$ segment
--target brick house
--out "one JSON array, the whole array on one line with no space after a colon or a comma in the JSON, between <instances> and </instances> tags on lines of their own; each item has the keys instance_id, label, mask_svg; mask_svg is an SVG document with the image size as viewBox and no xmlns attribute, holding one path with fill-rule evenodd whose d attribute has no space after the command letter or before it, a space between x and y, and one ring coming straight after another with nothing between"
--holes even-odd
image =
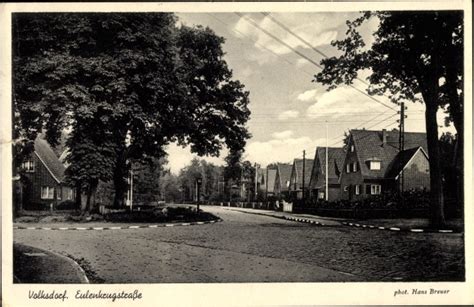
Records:
<instances>
[{"instance_id":1,"label":"brick house","mask_svg":"<svg viewBox=\"0 0 474 307\"><path fill-rule=\"evenodd\" d=\"M34 151L24 161L20 167L20 171L23 184L23 205L24 209L34 209L44 208L52 204L56 205L60 202L66 200L75 200L74 190L64 183L65 166L60 161L49 144L45 140L38 136L34 143Z\"/></svg>"},{"instance_id":2,"label":"brick house","mask_svg":"<svg viewBox=\"0 0 474 307\"><path fill-rule=\"evenodd\" d=\"M328 147L328 200L333 201L340 198L340 184L339 180L342 172L345 156L344 148ZM316 151L309 185L310 197L317 199L325 199L326 187L326 147L317 147Z\"/></svg>"},{"instance_id":3,"label":"brick house","mask_svg":"<svg viewBox=\"0 0 474 307\"><path fill-rule=\"evenodd\" d=\"M304 171L303 168L303 159L295 159L293 163L289 187L289 192L292 198L301 199L303 190L303 173L304 175L304 181L305 195L309 195L308 190L309 185L311 177L311 174L313 166L313 159L306 159L304 165Z\"/></svg>"},{"instance_id":4,"label":"brick house","mask_svg":"<svg viewBox=\"0 0 474 307\"><path fill-rule=\"evenodd\" d=\"M429 164L428 160L426 134L405 132L404 137L404 150L399 152L399 131L395 129L390 131L351 130L347 147L347 151L344 162L340 179L340 191L342 199L354 200L367 197L369 195L376 195L390 191L394 192L403 184L404 190L415 189L429 190Z\"/></svg>"},{"instance_id":5,"label":"brick house","mask_svg":"<svg viewBox=\"0 0 474 307\"><path fill-rule=\"evenodd\" d=\"M274 190L275 196L282 197L288 197L290 182L291 174L293 166L290 164L277 163L276 171L277 169Z\"/></svg>"}]
</instances>

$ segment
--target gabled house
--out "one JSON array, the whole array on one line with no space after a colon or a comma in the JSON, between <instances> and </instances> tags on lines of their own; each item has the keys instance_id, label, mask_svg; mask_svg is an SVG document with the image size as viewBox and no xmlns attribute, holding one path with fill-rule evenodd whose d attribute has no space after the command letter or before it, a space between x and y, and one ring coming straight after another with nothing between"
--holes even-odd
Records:
<instances>
[{"instance_id":1,"label":"gabled house","mask_svg":"<svg viewBox=\"0 0 474 307\"><path fill-rule=\"evenodd\" d=\"M340 179L341 198L351 200L363 198L369 195L377 195L387 191L396 192L403 183L403 190L414 189L429 189L429 164L427 152L426 133L418 133L404 132L404 150L399 152L399 131L395 129L391 131L351 130L347 147L347 151Z\"/></svg>"},{"instance_id":2,"label":"gabled house","mask_svg":"<svg viewBox=\"0 0 474 307\"><path fill-rule=\"evenodd\" d=\"M278 163L276 167L277 172L275 181L274 190L275 195L279 197L287 197L289 192L291 174L293 165L289 164Z\"/></svg>"},{"instance_id":3,"label":"gabled house","mask_svg":"<svg viewBox=\"0 0 474 307\"><path fill-rule=\"evenodd\" d=\"M340 198L340 185L339 180L342 172L345 156L344 148L328 147L328 166L327 164L328 172L328 200L333 201ZM317 147L314 160L309 187L311 197L317 199L325 199L326 187L326 147Z\"/></svg>"},{"instance_id":4,"label":"gabled house","mask_svg":"<svg viewBox=\"0 0 474 307\"><path fill-rule=\"evenodd\" d=\"M38 136L34 143L34 150L30 155L21 165L21 170L23 186L23 205L24 209L43 208L51 204L56 204L65 200L75 200L74 190L64 183L65 166L60 161L47 141Z\"/></svg>"},{"instance_id":5,"label":"gabled house","mask_svg":"<svg viewBox=\"0 0 474 307\"><path fill-rule=\"evenodd\" d=\"M293 163L291 175L290 180L289 189L291 197L298 199L301 199L303 195L303 184L304 182L305 195L309 195L308 189L311 177L311 174L313 166L313 159L305 159L305 161L302 159L295 159Z\"/></svg>"},{"instance_id":6,"label":"gabled house","mask_svg":"<svg viewBox=\"0 0 474 307\"><path fill-rule=\"evenodd\" d=\"M267 178L266 193L266 197L270 197L275 196L275 183L277 175L277 169L273 168L267 168Z\"/></svg>"}]
</instances>

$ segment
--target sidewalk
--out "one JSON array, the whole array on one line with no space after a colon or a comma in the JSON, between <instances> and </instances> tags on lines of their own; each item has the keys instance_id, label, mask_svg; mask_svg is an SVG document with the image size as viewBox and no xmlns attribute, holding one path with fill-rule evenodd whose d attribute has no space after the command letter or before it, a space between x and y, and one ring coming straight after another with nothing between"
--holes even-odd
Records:
<instances>
[{"instance_id":1,"label":"sidewalk","mask_svg":"<svg viewBox=\"0 0 474 307\"><path fill-rule=\"evenodd\" d=\"M64 284L89 283L85 273L79 265L73 260L67 257L55 253L32 247L15 243L13 247L13 257L14 283L59 283Z\"/></svg>"},{"instance_id":2,"label":"sidewalk","mask_svg":"<svg viewBox=\"0 0 474 307\"><path fill-rule=\"evenodd\" d=\"M255 214L268 216L299 221L324 226L340 226L340 225L365 228L377 228L383 230L419 232L443 232L447 233L452 232L464 232L462 219L448 220L447 223L446 229L434 230L429 228L429 220L421 218L404 219L400 218L396 219L377 219L357 220L344 218L324 217L314 215L275 211L257 209L224 207L224 209L238 211L251 214Z\"/></svg>"},{"instance_id":3,"label":"sidewalk","mask_svg":"<svg viewBox=\"0 0 474 307\"><path fill-rule=\"evenodd\" d=\"M323 217L307 214L299 214L287 212L275 211L257 209L243 208L226 207L222 207L223 209L243 212L245 213L262 215L269 216L277 218L291 218L302 219L312 221L319 224L327 226L340 226L342 222L348 220L346 219L335 218L329 217Z\"/></svg>"}]
</instances>

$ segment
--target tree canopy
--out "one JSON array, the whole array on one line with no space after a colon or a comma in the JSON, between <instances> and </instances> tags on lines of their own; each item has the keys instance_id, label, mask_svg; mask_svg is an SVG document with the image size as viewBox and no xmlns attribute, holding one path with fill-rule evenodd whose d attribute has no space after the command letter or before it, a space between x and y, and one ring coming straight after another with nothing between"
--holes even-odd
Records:
<instances>
[{"instance_id":1,"label":"tree canopy","mask_svg":"<svg viewBox=\"0 0 474 307\"><path fill-rule=\"evenodd\" d=\"M463 134L463 15L462 11L416 11L410 12L402 11L381 11L379 12L365 12L358 18L347 22L348 29L345 38L339 41L333 41L332 45L341 51L341 55L321 60L324 69L315 76L315 81L328 85L330 90L342 84L351 84L358 75L361 70L370 70L368 93L373 94L387 94L395 104L402 101L425 102L426 109L425 116L430 166L432 216L431 221L434 226L444 225L443 197L440 167L440 153L438 141L438 127L436 115L440 107L446 106L458 134L458 143L462 144ZM360 33L360 25L372 18L376 18L379 22L377 29L373 34L374 41L371 45L367 45ZM462 146L458 146L458 154L462 153Z\"/></svg>"},{"instance_id":2,"label":"tree canopy","mask_svg":"<svg viewBox=\"0 0 474 307\"><path fill-rule=\"evenodd\" d=\"M168 13L37 13L31 14L14 14L13 21L14 98L23 135L33 141L36 134L44 130L49 144L56 145L63 129L72 129L69 145L71 160L79 169L101 167L100 179L113 178L116 192L115 205L121 205L126 187L125 177L127 170L126 164L128 160L147 160L163 157L165 145L175 141L180 145L190 145L192 151L202 155L218 155L224 144L231 149L242 149L249 134L245 126L250 113L248 109L248 94L240 82L232 79L232 73L223 58L222 46L224 39L217 36L209 28L177 26L176 17ZM89 164L102 159L103 163L93 166ZM112 175L107 169L113 163ZM83 136L72 140L79 133ZM85 147L85 142L89 142L90 147Z\"/></svg>"}]
</instances>

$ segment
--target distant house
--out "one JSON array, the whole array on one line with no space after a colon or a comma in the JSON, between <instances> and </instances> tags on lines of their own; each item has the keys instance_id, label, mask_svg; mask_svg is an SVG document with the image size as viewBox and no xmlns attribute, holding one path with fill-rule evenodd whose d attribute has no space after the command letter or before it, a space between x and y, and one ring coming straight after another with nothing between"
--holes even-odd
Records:
<instances>
[{"instance_id":1,"label":"distant house","mask_svg":"<svg viewBox=\"0 0 474 307\"><path fill-rule=\"evenodd\" d=\"M65 166L60 161L47 141L38 136L34 143L34 150L30 155L21 165L21 170L23 186L23 205L24 209L29 209L36 208L58 203L64 200L74 200L74 190L64 183Z\"/></svg>"},{"instance_id":2,"label":"distant house","mask_svg":"<svg viewBox=\"0 0 474 307\"><path fill-rule=\"evenodd\" d=\"M339 181L341 173L342 173L345 156L345 152L343 148L328 147L328 152L328 200L333 201L340 198L340 185ZM326 187L326 147L318 147L316 150L309 186L310 194L311 197L317 199L325 199Z\"/></svg>"},{"instance_id":3,"label":"distant house","mask_svg":"<svg viewBox=\"0 0 474 307\"><path fill-rule=\"evenodd\" d=\"M293 166L289 164L278 163L276 167L277 173L276 171L276 175L274 189L275 196L282 197L287 197L289 192L291 174Z\"/></svg>"},{"instance_id":4,"label":"distant house","mask_svg":"<svg viewBox=\"0 0 474 307\"><path fill-rule=\"evenodd\" d=\"M265 195L266 191L267 175L267 170L264 168L258 168L257 173L257 188L259 195Z\"/></svg>"},{"instance_id":5,"label":"distant house","mask_svg":"<svg viewBox=\"0 0 474 307\"><path fill-rule=\"evenodd\" d=\"M298 199L302 199L303 185L304 182L305 195L309 195L308 189L311 177L311 174L313 166L313 159L305 159L305 161L302 159L295 159L293 163L291 175L290 179L289 190L291 197Z\"/></svg>"},{"instance_id":6,"label":"distant house","mask_svg":"<svg viewBox=\"0 0 474 307\"><path fill-rule=\"evenodd\" d=\"M277 174L277 169L273 168L267 168L267 178L266 193L266 197L270 197L275 196L275 185Z\"/></svg>"},{"instance_id":7,"label":"distant house","mask_svg":"<svg viewBox=\"0 0 474 307\"><path fill-rule=\"evenodd\" d=\"M426 134L405 132L404 137L404 151L399 151L399 130L385 131L351 130L350 133L347 151L340 180L341 198L350 200L363 198L369 195L377 195L387 191L395 191L403 184L404 190L413 189L429 190L429 164L427 150Z\"/></svg>"}]
</instances>

